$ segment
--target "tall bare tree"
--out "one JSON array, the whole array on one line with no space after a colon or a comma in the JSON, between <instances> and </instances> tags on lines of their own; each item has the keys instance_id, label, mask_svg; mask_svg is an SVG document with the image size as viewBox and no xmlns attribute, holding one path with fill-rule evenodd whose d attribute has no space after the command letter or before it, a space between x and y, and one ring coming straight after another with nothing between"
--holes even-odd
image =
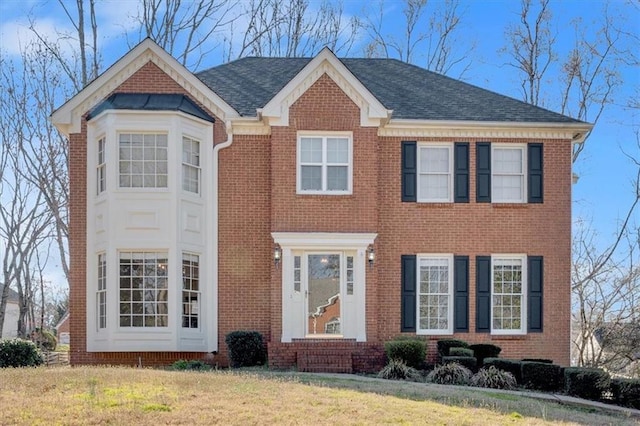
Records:
<instances>
[{"instance_id":1,"label":"tall bare tree","mask_svg":"<svg viewBox=\"0 0 640 426\"><path fill-rule=\"evenodd\" d=\"M173 56L182 64L192 69L198 68L202 60L223 42L216 38L222 33L227 31L229 26L237 17L237 2L233 0L198 0L194 1L170 0L143 0L135 20L139 25L139 29L137 42L144 37L148 37L152 39Z\"/></svg>"},{"instance_id":2,"label":"tall bare tree","mask_svg":"<svg viewBox=\"0 0 640 426\"><path fill-rule=\"evenodd\" d=\"M337 54L347 55L356 39L360 21L355 16L345 21L343 3L323 0L316 5L306 0L250 0L242 5L241 19L231 29L231 33L228 38L225 59L228 60L249 55L254 56L283 57L302 57L316 54L325 46L331 49ZM239 41L235 40L235 33L240 25L244 26L238 31Z\"/></svg>"},{"instance_id":3,"label":"tall bare tree","mask_svg":"<svg viewBox=\"0 0 640 426\"><path fill-rule=\"evenodd\" d=\"M519 16L519 23L510 25L506 29L505 34L509 47L502 48L502 52L509 52L515 62L509 64L516 68L522 76L521 86L523 101L539 106L544 106L544 101L540 98L541 84L545 75L556 58L555 48L556 36L551 26L552 22L552 15L549 6L549 0L538 0L536 9L532 4L532 0L522 0Z\"/></svg>"},{"instance_id":4,"label":"tall bare tree","mask_svg":"<svg viewBox=\"0 0 640 426\"><path fill-rule=\"evenodd\" d=\"M404 19L402 25L402 34L397 34L396 29L389 26L386 17L387 4L383 0L379 0L374 11L366 13L362 24L368 38L364 53L369 57L396 57L402 61L419 65L436 72L449 75L455 73L457 77L462 77L469 67L471 63L470 57L473 49L473 41L459 39L458 34L463 22L464 13L460 9L459 0L446 0L442 2L434 2L435 6L431 8L428 0L404 0L402 14Z\"/></svg>"},{"instance_id":5,"label":"tall bare tree","mask_svg":"<svg viewBox=\"0 0 640 426\"><path fill-rule=\"evenodd\" d=\"M554 22L549 0L538 0L536 7L533 0L521 0L519 22L508 26L505 32L508 45L499 51L512 59L508 64L516 69L521 76L521 92L523 100L534 105L557 108L562 113L578 119L596 124L605 109L612 101L612 97L621 83L618 70L621 58L618 48L622 33L614 26L614 20L605 5L601 20L595 28L577 19L571 23L574 33L573 48L565 55L557 52L556 37L553 28ZM548 91L544 94L542 89L545 76L552 71L560 74L559 96L554 96ZM573 161L577 160L584 147L583 143L574 144ZM547 87L555 88L551 83Z\"/></svg>"}]
</instances>

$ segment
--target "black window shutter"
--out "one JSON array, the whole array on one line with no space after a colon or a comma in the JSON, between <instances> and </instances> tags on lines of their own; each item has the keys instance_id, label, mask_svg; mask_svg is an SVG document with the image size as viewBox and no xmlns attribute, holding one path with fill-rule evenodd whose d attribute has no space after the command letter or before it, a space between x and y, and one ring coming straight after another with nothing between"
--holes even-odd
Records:
<instances>
[{"instance_id":1,"label":"black window shutter","mask_svg":"<svg viewBox=\"0 0 640 426\"><path fill-rule=\"evenodd\" d=\"M469 266L469 256L454 256L454 332L469 332L468 321L468 296Z\"/></svg>"},{"instance_id":2,"label":"black window shutter","mask_svg":"<svg viewBox=\"0 0 640 426\"><path fill-rule=\"evenodd\" d=\"M490 332L491 326L491 256L476 256L476 332Z\"/></svg>"},{"instance_id":3,"label":"black window shutter","mask_svg":"<svg viewBox=\"0 0 640 426\"><path fill-rule=\"evenodd\" d=\"M459 203L469 203L469 142L455 142L454 147L454 202Z\"/></svg>"},{"instance_id":4,"label":"black window shutter","mask_svg":"<svg viewBox=\"0 0 640 426\"><path fill-rule=\"evenodd\" d=\"M416 267L417 264L415 255L401 255L401 279L402 283L401 316L401 332L416 332Z\"/></svg>"},{"instance_id":5,"label":"black window shutter","mask_svg":"<svg viewBox=\"0 0 640 426\"><path fill-rule=\"evenodd\" d=\"M401 166L402 172L402 202L416 202L417 198L417 145L415 141L403 141L401 147L401 152L402 162Z\"/></svg>"},{"instance_id":6,"label":"black window shutter","mask_svg":"<svg viewBox=\"0 0 640 426\"><path fill-rule=\"evenodd\" d=\"M491 143L487 142L476 142L476 202L491 202Z\"/></svg>"},{"instance_id":7,"label":"black window shutter","mask_svg":"<svg viewBox=\"0 0 640 426\"><path fill-rule=\"evenodd\" d=\"M528 143L528 203L543 203L543 147L542 143Z\"/></svg>"},{"instance_id":8,"label":"black window shutter","mask_svg":"<svg viewBox=\"0 0 640 426\"><path fill-rule=\"evenodd\" d=\"M528 332L543 332L543 256L528 256Z\"/></svg>"}]
</instances>

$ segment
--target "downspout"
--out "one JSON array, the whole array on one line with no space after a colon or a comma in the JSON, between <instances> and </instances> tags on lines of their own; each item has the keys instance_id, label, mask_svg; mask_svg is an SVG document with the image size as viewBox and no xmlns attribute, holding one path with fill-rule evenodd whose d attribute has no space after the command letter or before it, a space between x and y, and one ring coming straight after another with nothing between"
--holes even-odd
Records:
<instances>
[{"instance_id":1,"label":"downspout","mask_svg":"<svg viewBox=\"0 0 640 426\"><path fill-rule=\"evenodd\" d=\"M219 350L218 344L219 338L218 322L219 310L218 283L219 276L218 275L219 257L218 253L219 245L219 176L220 170L219 163L219 151L230 146L233 142L233 138L231 120L226 120L225 125L228 137L225 141L214 145L213 156L213 165L215 169L213 175L213 190L212 211L213 215L212 236L212 245L211 247L213 255L212 259L213 293L215 295L216 315L213 321L213 328L216 332L216 338L215 342L209 342L208 346L211 353Z\"/></svg>"}]
</instances>

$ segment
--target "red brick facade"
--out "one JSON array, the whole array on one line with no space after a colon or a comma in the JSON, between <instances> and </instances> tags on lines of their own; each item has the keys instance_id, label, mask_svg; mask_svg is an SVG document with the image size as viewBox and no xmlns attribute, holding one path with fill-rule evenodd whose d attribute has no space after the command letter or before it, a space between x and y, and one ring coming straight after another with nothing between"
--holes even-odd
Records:
<instances>
[{"instance_id":1,"label":"red brick facade","mask_svg":"<svg viewBox=\"0 0 640 426\"><path fill-rule=\"evenodd\" d=\"M378 127L361 127L359 107L325 73L289 109L289 127L273 126L269 135L234 135L232 144L219 152L219 187L218 354L190 353L90 353L86 352L86 214L87 138L85 121L81 133L70 135L70 233L71 285L70 298L71 364L93 364L166 365L178 359L201 358L224 365L228 363L224 335L235 330L258 330L268 342L269 362L271 367L344 372L378 370L384 363L383 343L400 333L400 259L403 254L446 253L469 256L469 332L450 336L472 343L493 343L503 348L501 356L509 358L549 358L562 365L569 365L570 288L571 144L570 140L544 140L544 204L505 204L475 203L475 141L532 143L524 139L450 138L427 139L448 142L470 142L470 203L402 203L400 195L401 141L408 138L378 137ZM295 340L291 343L281 343L282 325L282 269L274 267L272 232L329 232L378 233L375 242L376 262L366 273L366 342L343 340ZM495 253L520 253L544 256L544 332L513 336L498 336L475 332L475 257ZM353 193L345 196L301 195L296 193L296 152L298 131L352 131L353 139ZM189 93L150 62L117 88L116 92ZM223 121L217 118L214 130L214 141L218 143L227 139ZM429 338L429 359L435 359L435 341L443 336Z\"/></svg>"}]
</instances>

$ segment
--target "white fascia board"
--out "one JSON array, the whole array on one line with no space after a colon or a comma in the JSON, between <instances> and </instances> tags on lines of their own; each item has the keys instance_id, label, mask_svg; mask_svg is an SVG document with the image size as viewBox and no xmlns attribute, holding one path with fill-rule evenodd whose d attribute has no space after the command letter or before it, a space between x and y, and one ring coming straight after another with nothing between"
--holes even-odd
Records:
<instances>
[{"instance_id":1,"label":"white fascia board","mask_svg":"<svg viewBox=\"0 0 640 426\"><path fill-rule=\"evenodd\" d=\"M326 47L314 58L269 101L257 114L269 119L269 125L288 126L289 118L289 108L297 99L305 93L307 89L325 73L338 85L361 110L361 126L378 126L391 116L392 111L386 109L378 100L348 69L335 55L329 48Z\"/></svg>"},{"instance_id":2,"label":"white fascia board","mask_svg":"<svg viewBox=\"0 0 640 426\"><path fill-rule=\"evenodd\" d=\"M560 139L569 139L576 143L582 142L588 133L594 126L589 123L560 123L538 122L494 122L472 121L399 119L392 119L378 130L378 136L429 137L478 137L511 138Z\"/></svg>"},{"instance_id":3,"label":"white fascia board","mask_svg":"<svg viewBox=\"0 0 640 426\"><path fill-rule=\"evenodd\" d=\"M102 101L115 89L137 71L150 61L156 64L198 101L221 119L225 120L240 116L235 110L174 58L148 37L117 61L86 87L51 114L50 120L61 132L67 136L71 133L80 133L81 116Z\"/></svg>"}]
</instances>

